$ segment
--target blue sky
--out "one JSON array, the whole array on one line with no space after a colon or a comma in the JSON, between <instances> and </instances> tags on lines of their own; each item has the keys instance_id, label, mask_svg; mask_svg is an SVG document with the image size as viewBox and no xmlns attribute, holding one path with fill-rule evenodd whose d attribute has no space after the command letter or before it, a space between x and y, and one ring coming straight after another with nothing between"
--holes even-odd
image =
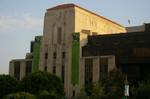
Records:
<instances>
[{"instance_id":1,"label":"blue sky","mask_svg":"<svg viewBox=\"0 0 150 99\"><path fill-rule=\"evenodd\" d=\"M90 10L94 12L121 24L125 26L127 26L142 25L143 23L147 23L150 22L150 15L149 10L150 8L149 3L150 5L150 0L0 0L0 74L4 74L2 73L8 74L9 62L12 59L17 59L24 58L27 51L28 53L30 49L30 41L34 39L34 36L38 35L42 35L44 14L46 10L47 9L60 4L67 3L74 3L80 6ZM128 19L130 19L131 23L130 25L128 23Z\"/></svg>"}]
</instances>

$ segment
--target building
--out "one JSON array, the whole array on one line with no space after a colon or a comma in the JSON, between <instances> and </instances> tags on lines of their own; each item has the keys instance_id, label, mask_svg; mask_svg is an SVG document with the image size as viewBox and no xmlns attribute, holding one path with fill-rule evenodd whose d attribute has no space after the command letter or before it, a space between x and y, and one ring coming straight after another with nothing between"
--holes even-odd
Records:
<instances>
[{"instance_id":1,"label":"building","mask_svg":"<svg viewBox=\"0 0 150 99\"><path fill-rule=\"evenodd\" d=\"M32 58L29 60L33 63L30 63L30 67L32 66L31 70L29 71L35 72L39 70L44 71L46 71L56 75L61 78L64 84L66 98L70 98L78 95L79 94L81 89L83 88L87 88L92 82L96 82L102 79L106 76L108 72L114 68L116 68L115 61L115 57L113 54L96 56L96 55L85 56L82 52L82 47L86 46L88 42L88 36L97 35L111 34L115 34L126 33L126 28L121 25L102 16L96 14L88 10L73 4L63 4L49 9L48 8L46 14L45 12L44 22L43 37L39 36L40 37L35 37L35 41L31 42L31 52ZM19 79L26 75L25 71L27 70L24 65L28 60L29 59L25 59L21 60L12 60L10 63L10 75L11 75Z\"/></svg>"},{"instance_id":2,"label":"building","mask_svg":"<svg viewBox=\"0 0 150 99\"><path fill-rule=\"evenodd\" d=\"M148 23L143 24L145 25L136 26L126 27L127 32L143 32L148 30L150 24Z\"/></svg>"},{"instance_id":3,"label":"building","mask_svg":"<svg viewBox=\"0 0 150 99\"><path fill-rule=\"evenodd\" d=\"M34 41L31 41L31 46L30 53L27 53L25 59L14 59L10 61L9 66L9 74L19 80L20 80L25 76L32 73L33 72L38 71L39 62L40 50L42 36L36 36Z\"/></svg>"},{"instance_id":4,"label":"building","mask_svg":"<svg viewBox=\"0 0 150 99\"><path fill-rule=\"evenodd\" d=\"M63 79L66 97L70 97L75 96L80 92L80 89L84 87L85 83L86 83L84 79L86 75L82 73L84 73L84 66L86 59L82 57L82 46L83 46L87 43L87 39L88 35L112 34L121 33L125 33L126 31L125 27L124 27L119 24L108 19L83 8L73 4L62 4L64 5L59 5L55 7L49 9L48 8L46 14L45 12L44 25L44 30L42 44L41 48L40 57L39 69L43 71L47 71L51 73L55 74L61 78ZM112 59L114 59L109 57L110 55L109 56L108 54L108 58ZM99 79L95 78L95 81Z\"/></svg>"},{"instance_id":5,"label":"building","mask_svg":"<svg viewBox=\"0 0 150 99\"><path fill-rule=\"evenodd\" d=\"M90 36L88 38L88 42L82 49L83 54L82 52L83 57L97 56L114 55L115 57L115 61L117 68L119 68L123 73L128 75L128 79L131 83L135 85L139 83L138 82L142 80L147 79L150 74L149 72L150 70L150 38L149 40L150 34L150 24L144 24L142 27L145 29L141 31L139 31L135 30L135 32L131 32L119 34L110 34L106 35Z\"/></svg>"},{"instance_id":6,"label":"building","mask_svg":"<svg viewBox=\"0 0 150 99\"><path fill-rule=\"evenodd\" d=\"M34 41L31 41L30 53L32 53L33 57L32 70L32 72L35 72L39 70L39 64L40 54L41 44L42 40L42 36L36 36Z\"/></svg>"},{"instance_id":7,"label":"building","mask_svg":"<svg viewBox=\"0 0 150 99\"><path fill-rule=\"evenodd\" d=\"M25 59L15 59L10 61L9 68L9 75L13 76L14 77L19 80L20 80L25 76L29 74L31 74L32 70L32 59L28 58L30 59L27 58Z\"/></svg>"},{"instance_id":8,"label":"building","mask_svg":"<svg viewBox=\"0 0 150 99\"><path fill-rule=\"evenodd\" d=\"M82 84L81 88L84 88L87 95L90 94L89 90L93 84L94 83L96 83L102 80L106 79L109 72L110 71L117 68L115 62L115 56L111 55L101 56L94 56L90 55L92 56L84 56L79 60L81 61L80 76L81 79L80 80L81 86Z\"/></svg>"}]
</instances>

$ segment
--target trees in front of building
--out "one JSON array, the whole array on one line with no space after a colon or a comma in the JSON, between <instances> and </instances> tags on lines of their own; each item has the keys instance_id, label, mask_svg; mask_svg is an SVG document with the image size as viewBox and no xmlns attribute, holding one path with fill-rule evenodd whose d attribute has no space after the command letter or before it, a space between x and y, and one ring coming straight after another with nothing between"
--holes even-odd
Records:
<instances>
[{"instance_id":1,"label":"trees in front of building","mask_svg":"<svg viewBox=\"0 0 150 99\"><path fill-rule=\"evenodd\" d=\"M18 85L18 81L14 78L8 75L0 75L0 99L3 99L1 98L10 93L13 93L17 91L16 89L17 83Z\"/></svg>"},{"instance_id":2,"label":"trees in front of building","mask_svg":"<svg viewBox=\"0 0 150 99\"><path fill-rule=\"evenodd\" d=\"M104 93L106 98L113 99L121 99L124 95L124 83L125 77L120 70L116 69L115 69L111 71L110 71L108 75L108 79L107 77L106 81L104 81Z\"/></svg>"},{"instance_id":3,"label":"trees in front of building","mask_svg":"<svg viewBox=\"0 0 150 99\"><path fill-rule=\"evenodd\" d=\"M93 86L91 91L91 95L89 96L88 96L84 93L85 94L81 93L77 98L78 99L82 99L80 98L85 99L83 98L90 99L121 99L124 95L124 76L121 72L121 71L117 69L113 69L115 70L110 71L108 75L108 77L105 77L107 78L103 80L98 82L98 83L93 84L92 86Z\"/></svg>"},{"instance_id":4,"label":"trees in front of building","mask_svg":"<svg viewBox=\"0 0 150 99\"><path fill-rule=\"evenodd\" d=\"M142 82L141 82L137 88L134 87L132 91L133 96L132 99L150 99L150 81L144 81Z\"/></svg>"},{"instance_id":5,"label":"trees in front of building","mask_svg":"<svg viewBox=\"0 0 150 99\"><path fill-rule=\"evenodd\" d=\"M49 96L49 98L52 97L56 97L52 99L59 99L63 97L64 97L64 91L63 84L60 78L58 78L58 77L47 72L36 72L23 78L18 86L18 90L21 91L28 92L36 95L42 97L42 96L45 97Z\"/></svg>"},{"instance_id":6,"label":"trees in front of building","mask_svg":"<svg viewBox=\"0 0 150 99\"><path fill-rule=\"evenodd\" d=\"M87 96L87 94L82 91L81 92L77 98L75 99L125 99L124 92L124 85L125 75L119 70L115 69L115 70L110 71L107 78L104 80L92 85L93 86L91 90L91 95ZM128 99L150 99L150 78L147 78L147 81L143 81L139 83L138 87L134 87L134 85L130 85L130 97L129 95Z\"/></svg>"},{"instance_id":7,"label":"trees in front of building","mask_svg":"<svg viewBox=\"0 0 150 99\"><path fill-rule=\"evenodd\" d=\"M18 81L12 77L11 77L8 75L0 75L0 99L11 99L12 96L12 99L60 99L64 97L64 91L63 84L60 78L56 76L46 72L42 72L38 71L40 72L36 72L25 77L20 81ZM23 97L25 98L22 98Z\"/></svg>"},{"instance_id":8,"label":"trees in front of building","mask_svg":"<svg viewBox=\"0 0 150 99\"><path fill-rule=\"evenodd\" d=\"M3 99L36 99L36 96L32 94L25 92L17 92L19 93L10 94L6 95Z\"/></svg>"}]
</instances>

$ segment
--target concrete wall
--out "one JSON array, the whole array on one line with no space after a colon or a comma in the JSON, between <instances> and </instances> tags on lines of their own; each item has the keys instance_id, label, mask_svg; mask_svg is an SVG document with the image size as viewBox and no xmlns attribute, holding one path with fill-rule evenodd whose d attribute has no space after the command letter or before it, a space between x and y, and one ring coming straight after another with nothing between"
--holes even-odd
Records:
<instances>
[{"instance_id":1,"label":"concrete wall","mask_svg":"<svg viewBox=\"0 0 150 99\"><path fill-rule=\"evenodd\" d=\"M71 97L72 90L71 89L71 49L72 37L72 33L74 33L74 21L75 13L74 8L66 8L68 9L63 9L47 11L45 14L44 25L44 32L42 46L41 50L40 63L40 70L44 70L44 65L45 67L47 63L47 71L52 73L53 67L55 64L56 68L56 75L60 77L61 77L61 68L63 64L65 67L65 73L64 86L66 94L67 97ZM62 30L60 35L57 35L58 29L58 28L62 28L60 29ZM46 61L44 57L45 53L48 53L48 58ZM54 52L56 52L57 56L57 57L55 60L53 57ZM62 59L62 52L65 52L65 59ZM60 44L57 42L58 38L61 38L61 44Z\"/></svg>"},{"instance_id":2,"label":"concrete wall","mask_svg":"<svg viewBox=\"0 0 150 99\"><path fill-rule=\"evenodd\" d=\"M88 11L82 9L77 7L75 7L75 32L81 32L82 29L89 30L92 32L97 32L99 34L107 34L120 33L124 33L126 32L125 28L117 23L114 22L105 18L100 16Z\"/></svg>"},{"instance_id":3,"label":"concrete wall","mask_svg":"<svg viewBox=\"0 0 150 99\"><path fill-rule=\"evenodd\" d=\"M100 65L100 62L99 61L104 58L107 58L108 60L108 73L112 70L116 68L115 60L115 56L111 55L109 56L97 56L83 57L81 59L81 63L80 68L81 66L80 71L80 79L81 83L80 81L81 85L81 88L84 88L83 84L84 86L85 84L85 75L86 77L85 72L85 59L92 59L93 61L93 68L92 71L93 69L92 74L93 72L92 76L93 75L92 79L93 77L92 82L94 83L98 82L100 80L99 77L100 76L99 73L100 69L99 71L100 67L99 69Z\"/></svg>"},{"instance_id":4,"label":"concrete wall","mask_svg":"<svg viewBox=\"0 0 150 99\"><path fill-rule=\"evenodd\" d=\"M127 32L140 32L145 31L145 25L140 25L142 26L136 26L126 27Z\"/></svg>"},{"instance_id":5,"label":"concrete wall","mask_svg":"<svg viewBox=\"0 0 150 99\"><path fill-rule=\"evenodd\" d=\"M28 61L32 62L32 59L16 59L11 61L10 60L9 67L9 74L10 76L15 77L14 72L15 74L15 62L19 62L20 64L20 74L17 76L19 76L19 80L21 80L25 75L26 77L26 72L25 74L26 68L26 62ZM31 62L31 64L32 64L32 63ZM31 67L31 69L32 69L32 68Z\"/></svg>"}]
</instances>

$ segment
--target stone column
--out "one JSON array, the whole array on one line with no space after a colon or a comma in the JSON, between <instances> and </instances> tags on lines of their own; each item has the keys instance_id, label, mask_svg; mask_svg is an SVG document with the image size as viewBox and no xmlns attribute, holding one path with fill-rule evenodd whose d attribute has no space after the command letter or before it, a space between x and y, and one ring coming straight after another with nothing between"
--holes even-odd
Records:
<instances>
[{"instance_id":1,"label":"stone column","mask_svg":"<svg viewBox=\"0 0 150 99\"><path fill-rule=\"evenodd\" d=\"M99 81L99 58L97 57L93 57L93 81L91 82L95 83Z\"/></svg>"}]
</instances>

